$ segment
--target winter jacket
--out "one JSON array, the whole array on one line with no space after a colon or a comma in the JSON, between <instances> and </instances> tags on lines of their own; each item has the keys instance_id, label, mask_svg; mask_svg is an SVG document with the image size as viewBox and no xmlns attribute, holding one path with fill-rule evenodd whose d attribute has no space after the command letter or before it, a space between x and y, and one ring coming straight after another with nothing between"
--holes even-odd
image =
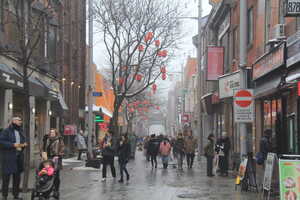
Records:
<instances>
[{"instance_id":1,"label":"winter jacket","mask_svg":"<svg viewBox=\"0 0 300 200\"><path fill-rule=\"evenodd\" d=\"M230 140L227 136L226 138L222 138L217 141L215 150L218 154L222 156L226 156L226 158L229 154L231 146Z\"/></svg>"},{"instance_id":2,"label":"winter jacket","mask_svg":"<svg viewBox=\"0 0 300 200\"><path fill-rule=\"evenodd\" d=\"M115 155L115 151L110 143L105 143L107 144L104 144L103 148L102 155L108 157L114 157Z\"/></svg>"},{"instance_id":3,"label":"winter jacket","mask_svg":"<svg viewBox=\"0 0 300 200\"><path fill-rule=\"evenodd\" d=\"M148 144L148 154L153 155L157 155L159 153L160 141L159 139L153 138L151 139L150 140Z\"/></svg>"},{"instance_id":4,"label":"winter jacket","mask_svg":"<svg viewBox=\"0 0 300 200\"><path fill-rule=\"evenodd\" d=\"M87 145L85 139L82 135L78 134L75 139L76 145L78 150L82 150L87 149Z\"/></svg>"},{"instance_id":5,"label":"winter jacket","mask_svg":"<svg viewBox=\"0 0 300 200\"><path fill-rule=\"evenodd\" d=\"M178 153L183 154L185 153L185 149L184 140L183 138L177 138L175 142L174 147L173 147L175 152Z\"/></svg>"},{"instance_id":6,"label":"winter jacket","mask_svg":"<svg viewBox=\"0 0 300 200\"><path fill-rule=\"evenodd\" d=\"M215 153L214 148L214 141L213 140L209 140L208 144L204 147L204 152L206 157L210 156L214 156L214 151Z\"/></svg>"},{"instance_id":7,"label":"winter jacket","mask_svg":"<svg viewBox=\"0 0 300 200\"><path fill-rule=\"evenodd\" d=\"M16 143L15 132L14 134L15 129L13 125L10 125L9 127L4 130L0 133L0 145L2 153L2 158L1 160L3 173L6 174L20 173L23 172L24 168L24 159L23 148L22 151L17 151L15 147L14 148L14 143ZM20 142L21 144L25 143L25 137L23 134L22 130L18 130L20 137Z\"/></svg>"},{"instance_id":8,"label":"winter jacket","mask_svg":"<svg viewBox=\"0 0 300 200\"><path fill-rule=\"evenodd\" d=\"M169 142L167 141L163 141L162 143L161 141L160 148L160 152L162 156L168 156L170 154L171 150L171 146Z\"/></svg>"},{"instance_id":9,"label":"winter jacket","mask_svg":"<svg viewBox=\"0 0 300 200\"><path fill-rule=\"evenodd\" d=\"M130 158L131 153L131 149L130 149L131 147L129 143L125 143L121 145L118 148L118 152L119 162L124 163L122 162L127 162Z\"/></svg>"},{"instance_id":10,"label":"winter jacket","mask_svg":"<svg viewBox=\"0 0 300 200\"><path fill-rule=\"evenodd\" d=\"M267 136L263 136L260 141L260 151L263 155L264 159L268 158L267 157L267 154L272 151L272 145L269 138Z\"/></svg>"},{"instance_id":11,"label":"winter jacket","mask_svg":"<svg viewBox=\"0 0 300 200\"><path fill-rule=\"evenodd\" d=\"M185 145L184 143L185 148L185 152L188 153L195 153L195 149L196 150L198 146L197 141L194 137L190 136L192 137L188 136L190 137L186 137L185 140Z\"/></svg>"}]
</instances>

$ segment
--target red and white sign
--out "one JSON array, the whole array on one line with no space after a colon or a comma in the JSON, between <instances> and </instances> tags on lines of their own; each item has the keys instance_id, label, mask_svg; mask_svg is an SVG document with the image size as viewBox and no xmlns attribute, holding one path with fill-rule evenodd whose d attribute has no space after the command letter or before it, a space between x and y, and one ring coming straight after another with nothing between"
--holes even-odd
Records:
<instances>
[{"instance_id":1,"label":"red and white sign","mask_svg":"<svg viewBox=\"0 0 300 200\"><path fill-rule=\"evenodd\" d=\"M65 125L64 130L64 135L76 135L77 131L77 129L76 125Z\"/></svg>"},{"instance_id":2,"label":"red and white sign","mask_svg":"<svg viewBox=\"0 0 300 200\"><path fill-rule=\"evenodd\" d=\"M207 49L207 80L210 81L214 81L218 80L219 76L223 75L224 73L224 51L224 47L210 46Z\"/></svg>"},{"instance_id":3,"label":"red and white sign","mask_svg":"<svg viewBox=\"0 0 300 200\"><path fill-rule=\"evenodd\" d=\"M188 114L184 114L182 117L182 122L184 123L188 123L189 121L189 115Z\"/></svg>"},{"instance_id":4,"label":"red and white sign","mask_svg":"<svg viewBox=\"0 0 300 200\"><path fill-rule=\"evenodd\" d=\"M241 123L239 122L246 123L252 123L254 120L254 107L253 90L247 89L240 89L234 91L234 118L236 123Z\"/></svg>"}]
</instances>

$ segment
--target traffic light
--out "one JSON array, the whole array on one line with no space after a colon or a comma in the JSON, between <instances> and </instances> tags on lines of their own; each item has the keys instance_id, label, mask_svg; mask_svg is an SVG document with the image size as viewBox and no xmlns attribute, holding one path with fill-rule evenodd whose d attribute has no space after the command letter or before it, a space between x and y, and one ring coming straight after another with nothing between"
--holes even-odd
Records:
<instances>
[{"instance_id":1,"label":"traffic light","mask_svg":"<svg viewBox=\"0 0 300 200\"><path fill-rule=\"evenodd\" d=\"M104 122L103 115L96 115L95 118L95 122Z\"/></svg>"}]
</instances>

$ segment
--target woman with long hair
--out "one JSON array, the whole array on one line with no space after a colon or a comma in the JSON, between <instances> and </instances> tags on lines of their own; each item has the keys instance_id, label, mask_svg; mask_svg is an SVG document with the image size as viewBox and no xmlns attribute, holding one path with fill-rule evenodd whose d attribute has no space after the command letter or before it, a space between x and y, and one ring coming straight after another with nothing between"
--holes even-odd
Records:
<instances>
[{"instance_id":1,"label":"woman with long hair","mask_svg":"<svg viewBox=\"0 0 300 200\"><path fill-rule=\"evenodd\" d=\"M120 144L118 148L119 161L120 171L120 175L121 177L119 181L121 183L122 183L124 182L123 175L125 171L127 177L127 181L129 181L130 177L130 176L126 167L127 164L130 158L131 153L130 144L129 144L127 135L122 135L121 138Z\"/></svg>"},{"instance_id":2,"label":"woman with long hair","mask_svg":"<svg viewBox=\"0 0 300 200\"><path fill-rule=\"evenodd\" d=\"M55 175L54 186L54 197L58 199L59 198L60 178L60 171L62 168L62 159L64 152L64 144L63 139L60 135L56 129L51 129L49 134L47 138L44 141L45 144L43 144L43 151L46 152L47 158L52 160L57 163L56 176Z\"/></svg>"}]
</instances>

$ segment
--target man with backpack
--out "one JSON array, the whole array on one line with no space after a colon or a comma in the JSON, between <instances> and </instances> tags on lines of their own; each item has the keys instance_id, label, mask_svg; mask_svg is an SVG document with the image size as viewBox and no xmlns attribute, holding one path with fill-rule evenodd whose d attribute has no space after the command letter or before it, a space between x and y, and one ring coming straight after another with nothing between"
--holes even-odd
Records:
<instances>
[{"instance_id":1,"label":"man with backpack","mask_svg":"<svg viewBox=\"0 0 300 200\"><path fill-rule=\"evenodd\" d=\"M161 141L157 138L156 138L155 134L152 134L150 140L148 144L148 154L149 152L152 168L157 168L157 156L159 152L160 142Z\"/></svg>"}]
</instances>

